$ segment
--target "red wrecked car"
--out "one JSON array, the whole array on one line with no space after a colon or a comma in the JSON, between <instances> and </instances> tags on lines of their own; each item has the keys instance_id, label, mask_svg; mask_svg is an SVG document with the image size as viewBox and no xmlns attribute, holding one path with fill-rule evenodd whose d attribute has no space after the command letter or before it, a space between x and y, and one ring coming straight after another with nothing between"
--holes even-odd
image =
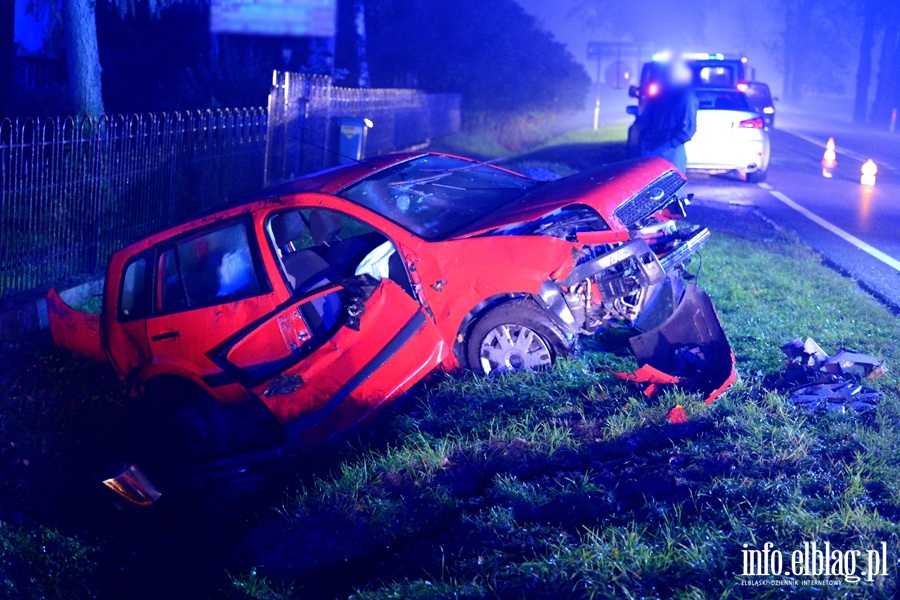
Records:
<instances>
[{"instance_id":1,"label":"red wrecked car","mask_svg":"<svg viewBox=\"0 0 900 600\"><path fill-rule=\"evenodd\" d=\"M630 346L642 368L630 378L655 384L677 381L712 400L735 380L734 359L708 295L683 279L684 267L710 236L703 228L676 229L674 220L683 215L683 176L666 161L651 158L619 163L551 182L539 182L493 165L437 153L411 153L374 158L294 180L134 243L111 257L100 316L74 311L52 291L49 298L52 334L57 345L109 361L122 379L148 401L152 415L175 415L172 422L189 423L193 439L167 438L179 454L209 459L268 419L291 438L311 445L356 425L438 368L450 372L463 366L481 372L542 369L573 350L578 337L624 326L636 330Z\"/></svg>"}]
</instances>

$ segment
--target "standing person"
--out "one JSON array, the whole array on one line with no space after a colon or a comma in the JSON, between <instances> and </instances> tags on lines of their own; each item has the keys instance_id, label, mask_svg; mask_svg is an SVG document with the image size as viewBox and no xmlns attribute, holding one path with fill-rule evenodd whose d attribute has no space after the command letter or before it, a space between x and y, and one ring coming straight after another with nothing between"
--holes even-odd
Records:
<instances>
[{"instance_id":1,"label":"standing person","mask_svg":"<svg viewBox=\"0 0 900 600\"><path fill-rule=\"evenodd\" d=\"M691 88L693 81L693 72L684 61L676 61L670 67L661 94L656 98L649 101L638 119L642 156L655 156L665 158L674 164L682 173L686 172L687 161L684 144L692 139L696 131L696 119L698 107L698 101Z\"/></svg>"}]
</instances>

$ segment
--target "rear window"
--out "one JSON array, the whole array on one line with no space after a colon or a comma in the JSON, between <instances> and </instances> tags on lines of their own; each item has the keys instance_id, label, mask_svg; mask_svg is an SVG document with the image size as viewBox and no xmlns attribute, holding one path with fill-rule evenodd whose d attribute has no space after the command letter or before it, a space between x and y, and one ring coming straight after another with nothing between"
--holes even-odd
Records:
<instances>
[{"instance_id":1,"label":"rear window","mask_svg":"<svg viewBox=\"0 0 900 600\"><path fill-rule=\"evenodd\" d=\"M732 110L753 112L748 99L744 93L737 91L721 90L694 90L698 100L698 108L702 110Z\"/></svg>"},{"instance_id":2,"label":"rear window","mask_svg":"<svg viewBox=\"0 0 900 600\"><path fill-rule=\"evenodd\" d=\"M165 243L130 260L124 268L119 295L119 320L125 321L150 317L154 314L165 314L224 303L266 293L271 289L260 262L257 247L249 234L246 220L233 221L175 241Z\"/></svg>"},{"instance_id":3,"label":"rear window","mask_svg":"<svg viewBox=\"0 0 900 600\"><path fill-rule=\"evenodd\" d=\"M735 75L734 70L729 67L720 66L716 67L704 67L700 68L696 75L697 84L706 87L722 87L727 88L736 86Z\"/></svg>"},{"instance_id":4,"label":"rear window","mask_svg":"<svg viewBox=\"0 0 900 600\"><path fill-rule=\"evenodd\" d=\"M232 223L177 242L171 247L161 252L159 262L159 304L162 312L167 312L212 305L227 301L258 295L266 291L266 280L262 277L244 221Z\"/></svg>"}]
</instances>

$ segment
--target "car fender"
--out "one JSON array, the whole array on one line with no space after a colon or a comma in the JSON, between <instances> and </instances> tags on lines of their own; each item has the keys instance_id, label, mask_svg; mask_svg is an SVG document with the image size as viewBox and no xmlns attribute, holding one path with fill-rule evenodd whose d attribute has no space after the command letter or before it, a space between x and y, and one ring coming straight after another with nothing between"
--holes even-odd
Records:
<instances>
[{"instance_id":1,"label":"car fender","mask_svg":"<svg viewBox=\"0 0 900 600\"><path fill-rule=\"evenodd\" d=\"M422 281L422 290L445 340L452 344L468 316L488 299L506 295L537 295L546 280L563 278L573 269L577 245L557 238L534 236L497 236L454 240L431 244L427 251L422 253L416 268Z\"/></svg>"}]
</instances>

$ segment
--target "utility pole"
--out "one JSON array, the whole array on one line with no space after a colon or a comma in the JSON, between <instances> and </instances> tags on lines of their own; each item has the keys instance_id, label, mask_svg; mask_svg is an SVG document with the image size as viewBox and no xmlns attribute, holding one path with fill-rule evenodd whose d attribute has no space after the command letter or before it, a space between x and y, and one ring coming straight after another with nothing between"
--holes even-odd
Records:
<instances>
[{"instance_id":1,"label":"utility pole","mask_svg":"<svg viewBox=\"0 0 900 600\"><path fill-rule=\"evenodd\" d=\"M595 103L593 121L593 128L595 131L599 129L600 101L602 44L594 42L588 44L588 60L596 60L597 64L595 87Z\"/></svg>"}]
</instances>

